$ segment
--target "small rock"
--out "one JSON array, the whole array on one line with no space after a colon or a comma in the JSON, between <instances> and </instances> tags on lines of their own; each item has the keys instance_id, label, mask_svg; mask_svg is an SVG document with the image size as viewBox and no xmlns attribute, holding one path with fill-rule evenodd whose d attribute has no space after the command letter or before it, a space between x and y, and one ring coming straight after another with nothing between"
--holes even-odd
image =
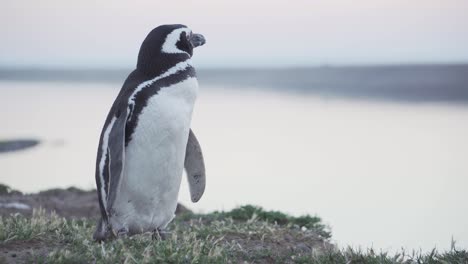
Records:
<instances>
[{"instance_id":1,"label":"small rock","mask_svg":"<svg viewBox=\"0 0 468 264\"><path fill-rule=\"evenodd\" d=\"M311 248L304 243L299 243L295 246L296 252L306 253L311 251Z\"/></svg>"}]
</instances>

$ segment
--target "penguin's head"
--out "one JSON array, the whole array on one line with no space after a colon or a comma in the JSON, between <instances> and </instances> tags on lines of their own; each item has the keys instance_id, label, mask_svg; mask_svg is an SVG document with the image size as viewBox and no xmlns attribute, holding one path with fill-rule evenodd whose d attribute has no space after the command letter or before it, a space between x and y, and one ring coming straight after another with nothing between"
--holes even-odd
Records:
<instances>
[{"instance_id":1,"label":"penguin's head","mask_svg":"<svg viewBox=\"0 0 468 264\"><path fill-rule=\"evenodd\" d=\"M203 35L193 33L192 30L184 25L176 24L172 25L162 25L157 27L150 32L143 42L139 51L137 67L140 70L146 73L151 73L151 75L162 73L177 63L183 61L190 59L193 55L193 49L206 43Z\"/></svg>"}]
</instances>

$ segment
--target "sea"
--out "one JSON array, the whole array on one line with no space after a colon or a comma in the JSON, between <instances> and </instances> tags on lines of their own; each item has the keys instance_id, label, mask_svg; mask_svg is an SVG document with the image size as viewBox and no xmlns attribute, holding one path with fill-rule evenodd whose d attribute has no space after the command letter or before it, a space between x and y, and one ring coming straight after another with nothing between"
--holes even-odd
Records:
<instances>
[{"instance_id":1,"label":"sea","mask_svg":"<svg viewBox=\"0 0 468 264\"><path fill-rule=\"evenodd\" d=\"M449 250L454 240L457 248L468 249L468 64L448 65L400 65L303 67L280 69L243 68L198 70L200 89L193 116L192 127L202 146L207 170L207 188L200 202L192 204L185 179L180 190L180 201L198 213L229 209L246 204L257 205L269 210L279 210L296 216L307 214L319 216L332 232L332 241L339 246L397 252L401 250L412 251ZM75 186L86 189L95 188L94 171L99 134L108 111L130 69L74 69L0 68L0 140L37 139L42 143L24 151L0 153L0 182L25 192L35 192L51 188Z\"/></svg>"}]
</instances>

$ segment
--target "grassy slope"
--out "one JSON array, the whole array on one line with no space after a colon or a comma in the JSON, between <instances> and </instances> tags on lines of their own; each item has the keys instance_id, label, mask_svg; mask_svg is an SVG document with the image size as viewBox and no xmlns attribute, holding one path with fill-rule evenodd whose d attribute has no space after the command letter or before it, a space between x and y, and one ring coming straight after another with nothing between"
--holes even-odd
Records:
<instances>
[{"instance_id":1,"label":"grassy slope","mask_svg":"<svg viewBox=\"0 0 468 264\"><path fill-rule=\"evenodd\" d=\"M468 263L468 252L454 250L440 254L434 251L427 254L411 255L401 254L390 256L384 253L376 253L371 250L363 252L350 249L338 250L329 243L330 234L319 218L309 216L296 218L277 212L267 212L258 207L246 206L227 212L217 212L204 215L188 214L178 217L170 226L171 233L165 241L153 241L150 234L144 234L100 244L91 241L91 235L94 230L94 221L84 220L67 220L56 215L48 215L43 211L36 211L31 219L18 215L0 219L0 247L3 252L17 252L14 261L42 263L150 263L236 263L244 261L259 263L427 263ZM4 256L4 261L12 261L10 256Z\"/></svg>"}]
</instances>

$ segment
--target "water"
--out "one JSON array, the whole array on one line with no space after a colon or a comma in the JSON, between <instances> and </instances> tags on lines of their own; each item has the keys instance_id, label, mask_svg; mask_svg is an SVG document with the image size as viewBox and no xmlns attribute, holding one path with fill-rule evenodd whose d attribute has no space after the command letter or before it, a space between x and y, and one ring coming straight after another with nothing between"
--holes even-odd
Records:
<instances>
[{"instance_id":1,"label":"water","mask_svg":"<svg viewBox=\"0 0 468 264\"><path fill-rule=\"evenodd\" d=\"M332 96L324 96L322 92L304 91L294 88L289 92L274 86L270 87L259 81L259 87L233 80L226 89L214 80L203 82L193 118L193 128L202 145L206 159L208 183L206 193L199 203L191 205L187 185L183 183L180 194L181 201L197 211L228 209L238 205L249 203L298 215L306 213L319 215L332 228L333 238L341 246L373 247L385 250L397 250L401 248L431 250L435 245L440 249L449 249L452 235L460 247L468 248L468 193L466 189L468 182L468 107L465 103L463 78L455 73L436 74L452 77L431 82L433 92L428 95L426 86L414 90L411 95L383 96L381 92L352 96L337 89ZM1 138L39 138L44 141L40 146L29 150L0 156L0 181L20 190L32 192L53 187L77 186L83 188L94 188L94 166L99 133L108 110L117 92L119 84L113 81L33 80L10 80L0 81L0 103ZM415 83L414 79L392 81L398 83Z\"/></svg>"},{"instance_id":2,"label":"water","mask_svg":"<svg viewBox=\"0 0 468 264\"><path fill-rule=\"evenodd\" d=\"M278 92L311 94L325 98L332 98L341 97L391 101L424 102L440 102L463 103L468 102L468 64L458 64L453 65L414 65L331 67L300 68L280 69L204 69L198 70L198 78L202 84L222 87L233 86L237 89L246 89L250 88L272 90ZM72 70L68 69L56 70L52 69L14 69L0 68L0 80L34 82L40 81L57 82L102 83L115 83L116 88L121 85L131 70L127 69Z\"/></svg>"}]
</instances>

